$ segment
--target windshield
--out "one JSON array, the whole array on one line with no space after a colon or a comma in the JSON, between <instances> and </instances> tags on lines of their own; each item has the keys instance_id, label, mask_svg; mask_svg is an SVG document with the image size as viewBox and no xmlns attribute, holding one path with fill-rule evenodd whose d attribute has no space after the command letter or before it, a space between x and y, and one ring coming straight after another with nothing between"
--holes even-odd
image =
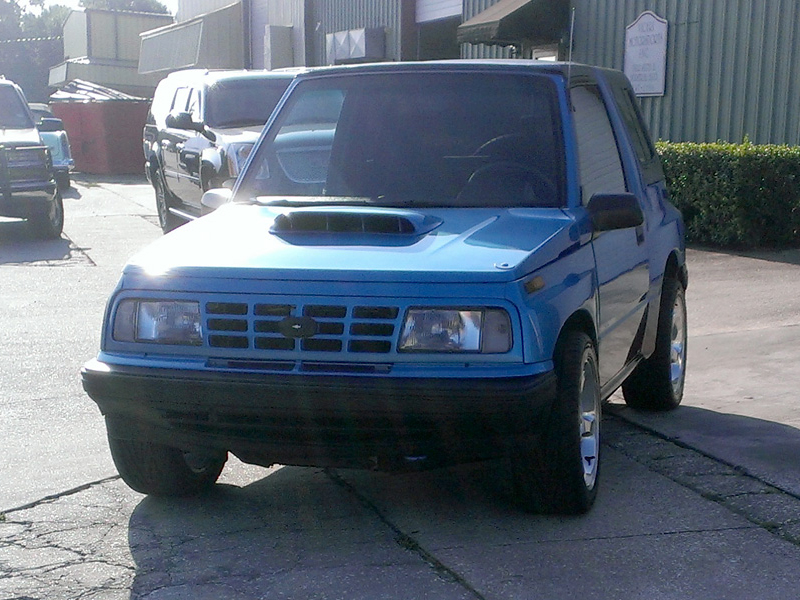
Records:
<instances>
[{"instance_id":1,"label":"windshield","mask_svg":"<svg viewBox=\"0 0 800 600\"><path fill-rule=\"evenodd\" d=\"M25 104L15 89L9 85L0 86L0 127L11 129L29 129L34 127Z\"/></svg>"},{"instance_id":2,"label":"windshield","mask_svg":"<svg viewBox=\"0 0 800 600\"><path fill-rule=\"evenodd\" d=\"M247 78L239 80L227 80L218 82L208 89L205 119L208 126L221 128L232 127L243 127L264 125L288 86L290 78Z\"/></svg>"},{"instance_id":3,"label":"windshield","mask_svg":"<svg viewBox=\"0 0 800 600\"><path fill-rule=\"evenodd\" d=\"M271 202L321 202L327 197L353 198L384 206L563 206L563 155L555 85L547 77L513 74L417 72L348 75L304 81L295 88L275 124L258 149L237 193L237 200Z\"/></svg>"}]
</instances>

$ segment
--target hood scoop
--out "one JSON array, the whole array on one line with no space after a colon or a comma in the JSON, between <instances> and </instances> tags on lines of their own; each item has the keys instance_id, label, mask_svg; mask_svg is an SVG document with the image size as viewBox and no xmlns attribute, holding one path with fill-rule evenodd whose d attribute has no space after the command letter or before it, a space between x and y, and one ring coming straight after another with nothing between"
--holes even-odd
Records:
<instances>
[{"instance_id":1,"label":"hood scoop","mask_svg":"<svg viewBox=\"0 0 800 600\"><path fill-rule=\"evenodd\" d=\"M411 211L379 208L367 209L352 207L312 207L298 209L278 215L275 219L270 231L275 234L347 234L359 236L366 235L417 237L429 233L443 223L441 219Z\"/></svg>"}]
</instances>

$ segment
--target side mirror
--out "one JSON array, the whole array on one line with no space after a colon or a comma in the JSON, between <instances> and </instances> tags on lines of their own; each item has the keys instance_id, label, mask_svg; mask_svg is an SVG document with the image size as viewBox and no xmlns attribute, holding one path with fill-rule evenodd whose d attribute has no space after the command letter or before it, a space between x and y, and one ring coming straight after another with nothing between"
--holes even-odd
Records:
<instances>
[{"instance_id":1,"label":"side mirror","mask_svg":"<svg viewBox=\"0 0 800 600\"><path fill-rule=\"evenodd\" d=\"M208 214L231 200L232 196L232 190L225 188L217 188L206 191L201 198L201 214L204 215Z\"/></svg>"},{"instance_id":2,"label":"side mirror","mask_svg":"<svg viewBox=\"0 0 800 600\"><path fill-rule=\"evenodd\" d=\"M614 194L596 194L592 196L587 207L595 231L606 231L637 227L643 224L644 216L636 196L630 193L618 193Z\"/></svg>"},{"instance_id":3,"label":"side mirror","mask_svg":"<svg viewBox=\"0 0 800 600\"><path fill-rule=\"evenodd\" d=\"M202 131L203 127L203 124L193 121L191 114L187 112L173 112L166 116L165 123L168 128L180 129L198 131Z\"/></svg>"},{"instance_id":4,"label":"side mirror","mask_svg":"<svg viewBox=\"0 0 800 600\"><path fill-rule=\"evenodd\" d=\"M62 119L46 117L41 119L37 125L37 127L40 132L54 132L64 130L64 125Z\"/></svg>"}]
</instances>

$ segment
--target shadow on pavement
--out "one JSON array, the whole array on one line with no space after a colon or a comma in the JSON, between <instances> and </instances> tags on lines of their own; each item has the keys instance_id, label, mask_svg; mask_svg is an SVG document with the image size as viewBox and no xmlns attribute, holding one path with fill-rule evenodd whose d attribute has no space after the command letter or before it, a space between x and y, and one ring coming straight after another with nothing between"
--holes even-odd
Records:
<instances>
[{"instance_id":1,"label":"shadow on pavement","mask_svg":"<svg viewBox=\"0 0 800 600\"><path fill-rule=\"evenodd\" d=\"M663 413L651 413L633 410L621 404L609 405L609 412L678 444L683 445L736 468L787 493L800 498L800 429L789 425L748 416L720 412L692 406L681 406L675 411Z\"/></svg>"},{"instance_id":2,"label":"shadow on pavement","mask_svg":"<svg viewBox=\"0 0 800 600\"><path fill-rule=\"evenodd\" d=\"M72 248L70 240L61 237L55 240L47 240L39 239L32 235L25 221L15 221L7 220L0 222L0 265L17 264L26 264L42 262L58 262L68 260L72 257Z\"/></svg>"}]
</instances>

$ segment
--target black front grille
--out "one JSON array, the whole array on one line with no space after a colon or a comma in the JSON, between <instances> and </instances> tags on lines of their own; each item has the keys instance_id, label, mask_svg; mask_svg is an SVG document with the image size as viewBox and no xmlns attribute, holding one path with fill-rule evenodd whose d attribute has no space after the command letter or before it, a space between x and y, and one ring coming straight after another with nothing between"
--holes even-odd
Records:
<instances>
[{"instance_id":1,"label":"black front grille","mask_svg":"<svg viewBox=\"0 0 800 600\"><path fill-rule=\"evenodd\" d=\"M394 306L354 306L313 303L303 304L219 302L206 302L205 307L205 329L208 343L212 348L247 349L258 351L338 354L343 353L368 353L387 354L392 352L401 309Z\"/></svg>"},{"instance_id":2,"label":"black front grille","mask_svg":"<svg viewBox=\"0 0 800 600\"><path fill-rule=\"evenodd\" d=\"M23 188L32 185L41 185L51 180L51 173L47 148L43 146L30 146L16 147L0 146L0 181L4 189Z\"/></svg>"}]
</instances>

